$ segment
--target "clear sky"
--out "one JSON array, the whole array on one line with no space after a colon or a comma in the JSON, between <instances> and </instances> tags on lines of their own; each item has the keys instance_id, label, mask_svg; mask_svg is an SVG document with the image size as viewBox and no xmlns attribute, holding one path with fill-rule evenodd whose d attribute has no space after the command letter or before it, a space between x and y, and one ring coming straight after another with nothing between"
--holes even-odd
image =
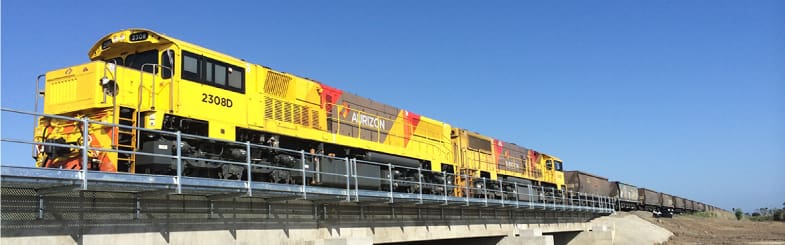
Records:
<instances>
[{"instance_id":1,"label":"clear sky","mask_svg":"<svg viewBox=\"0 0 785 245\"><path fill-rule=\"evenodd\" d=\"M748 210L761 207L780 207L785 200L785 1L360 1L35 1L13 0L2 2L2 107L32 110L35 76L50 70L86 62L88 49L105 34L132 27L148 28L256 63L321 81L333 86L450 123L561 157L567 170L581 170L644 187L712 204L728 209L738 207ZM32 138L31 118L18 119L2 114L2 138ZM2 164L33 166L28 148L2 144Z\"/></svg>"}]
</instances>

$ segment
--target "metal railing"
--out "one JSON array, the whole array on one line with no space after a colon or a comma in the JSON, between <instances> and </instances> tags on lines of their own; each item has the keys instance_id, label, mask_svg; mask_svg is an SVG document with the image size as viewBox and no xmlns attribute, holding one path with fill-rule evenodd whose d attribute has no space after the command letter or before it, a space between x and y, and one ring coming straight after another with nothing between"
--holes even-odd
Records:
<instances>
[{"instance_id":1,"label":"metal railing","mask_svg":"<svg viewBox=\"0 0 785 245\"><path fill-rule=\"evenodd\" d=\"M612 213L616 202L614 198L583 193L568 192L553 188L469 176L446 172L436 172L429 169L415 168L352 158L343 158L244 142L231 141L175 132L155 130L89 120L88 118L75 118L2 108L2 112L37 117L42 117L79 122L82 129L82 139L89 139L90 124L104 127L123 128L173 137L176 148L172 154L156 154L147 152L119 150L113 147L105 148L89 146L90 140L82 140L80 145L74 145L6 138L0 140L9 143L80 149L82 169L78 170L5 166L0 173L4 185L16 183L36 183L42 192L85 190L118 189L143 193L150 192L162 192L168 194L189 194L257 196L268 199L336 200L346 202L382 202L466 206L601 213ZM99 152L111 152L168 158L175 162L176 168L174 175L136 174L87 170L90 151ZM203 161L242 167L247 175L234 179L216 179L186 176L184 166L186 161ZM182 151L183 142L198 140L217 142L245 151L245 159L216 159L196 156ZM299 156L299 166L295 168L264 164L258 159L253 159L252 152L260 150L274 151L293 156ZM254 169L276 170L301 175L294 183L280 183L254 179ZM343 173L310 168L308 159L332 159L345 164ZM310 185L307 177L320 178L331 176L344 179L345 187ZM378 167L387 176L365 176L358 173L359 164ZM417 172L416 178L394 178L394 171ZM363 189L359 183L369 180L381 184L378 189ZM458 186L453 180L457 177L468 180L465 186ZM453 195L456 190L461 190L464 196ZM429 176L434 179L426 180L423 176Z\"/></svg>"}]
</instances>

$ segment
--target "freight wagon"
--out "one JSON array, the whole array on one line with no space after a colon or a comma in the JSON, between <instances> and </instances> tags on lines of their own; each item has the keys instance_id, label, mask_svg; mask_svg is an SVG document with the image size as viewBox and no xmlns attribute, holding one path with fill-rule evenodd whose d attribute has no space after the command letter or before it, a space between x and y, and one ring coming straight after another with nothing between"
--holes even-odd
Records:
<instances>
[{"instance_id":1,"label":"freight wagon","mask_svg":"<svg viewBox=\"0 0 785 245\"><path fill-rule=\"evenodd\" d=\"M671 195L663 193L661 193L660 202L660 206L664 208L674 208L674 205L673 198Z\"/></svg>"},{"instance_id":2,"label":"freight wagon","mask_svg":"<svg viewBox=\"0 0 785 245\"><path fill-rule=\"evenodd\" d=\"M633 210L637 208L638 204L639 195L637 187L632 185L626 184L618 181L610 182L610 196L617 199L617 210Z\"/></svg>"},{"instance_id":3,"label":"freight wagon","mask_svg":"<svg viewBox=\"0 0 785 245\"><path fill-rule=\"evenodd\" d=\"M659 192L644 188L638 188L639 202L639 210L645 210L652 211L660 207L661 203L661 197Z\"/></svg>"},{"instance_id":4,"label":"freight wagon","mask_svg":"<svg viewBox=\"0 0 785 245\"><path fill-rule=\"evenodd\" d=\"M580 171L565 171L565 184L568 191L573 197L577 197L582 205L587 202L591 203L597 196L610 196L610 183L607 178Z\"/></svg>"}]
</instances>

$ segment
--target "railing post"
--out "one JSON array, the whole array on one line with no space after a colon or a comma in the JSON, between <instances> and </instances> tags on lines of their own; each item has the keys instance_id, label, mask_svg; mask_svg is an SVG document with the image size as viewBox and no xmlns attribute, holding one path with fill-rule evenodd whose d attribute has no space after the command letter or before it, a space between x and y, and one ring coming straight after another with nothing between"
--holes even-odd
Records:
<instances>
[{"instance_id":1,"label":"railing post","mask_svg":"<svg viewBox=\"0 0 785 245\"><path fill-rule=\"evenodd\" d=\"M38 114L38 105L39 97L43 96L43 91L40 91L40 79L46 76L42 74L37 76L36 80L34 100L34 114ZM40 119L36 116L33 116L33 128L35 134L35 131L38 126L38 119ZM37 149L36 151L37 146L36 145L32 145L32 157L35 158L37 157Z\"/></svg>"},{"instance_id":2,"label":"railing post","mask_svg":"<svg viewBox=\"0 0 785 245\"><path fill-rule=\"evenodd\" d=\"M306 172L305 155L304 150L300 150L301 162L302 183L301 190L303 194L303 199L307 199L306 186Z\"/></svg>"},{"instance_id":3,"label":"railing post","mask_svg":"<svg viewBox=\"0 0 785 245\"><path fill-rule=\"evenodd\" d=\"M251 164L252 160L251 153L251 149L250 142L246 140L246 154L247 174L247 180L248 194L247 194L250 198L252 195L252 168ZM212 203L211 201L211 205L212 207Z\"/></svg>"},{"instance_id":4,"label":"railing post","mask_svg":"<svg viewBox=\"0 0 785 245\"><path fill-rule=\"evenodd\" d=\"M563 189L561 192L561 203L562 203L565 210L567 209L567 202L565 196L565 192Z\"/></svg>"},{"instance_id":5,"label":"railing post","mask_svg":"<svg viewBox=\"0 0 785 245\"><path fill-rule=\"evenodd\" d=\"M556 204L555 193L556 195L555 191L557 191L553 188L551 188L551 195L553 196L551 196L553 203L553 209L556 210Z\"/></svg>"},{"instance_id":6,"label":"railing post","mask_svg":"<svg viewBox=\"0 0 785 245\"><path fill-rule=\"evenodd\" d=\"M606 201L605 196L599 196L600 202L600 208L605 209L606 207Z\"/></svg>"},{"instance_id":7,"label":"railing post","mask_svg":"<svg viewBox=\"0 0 785 245\"><path fill-rule=\"evenodd\" d=\"M86 116L82 120L82 137L83 141L82 154L82 167L81 171L82 183L82 190L87 190L87 172L89 168L88 154L89 148L89 143L90 139L88 129L89 131L89 120Z\"/></svg>"},{"instance_id":8,"label":"railing post","mask_svg":"<svg viewBox=\"0 0 785 245\"><path fill-rule=\"evenodd\" d=\"M418 183L419 189L418 187L419 195L419 203L422 204L423 202L423 189L422 174L421 167L418 167L417 171L418 175ZM419 209L418 210L419 212Z\"/></svg>"},{"instance_id":9,"label":"railing post","mask_svg":"<svg viewBox=\"0 0 785 245\"><path fill-rule=\"evenodd\" d=\"M483 183L483 193L485 205L487 208L488 204L488 200L487 187L487 183L485 177L482 177Z\"/></svg>"},{"instance_id":10,"label":"railing post","mask_svg":"<svg viewBox=\"0 0 785 245\"><path fill-rule=\"evenodd\" d=\"M605 196L599 196L598 194L597 199L599 199L600 204L596 206L599 206L599 208L604 209L605 207Z\"/></svg>"},{"instance_id":11,"label":"railing post","mask_svg":"<svg viewBox=\"0 0 785 245\"><path fill-rule=\"evenodd\" d=\"M357 160L358 159L354 158L350 160L352 165L353 171L355 190L354 189L355 196L355 200L359 202L359 181L358 177Z\"/></svg>"},{"instance_id":12,"label":"railing post","mask_svg":"<svg viewBox=\"0 0 785 245\"><path fill-rule=\"evenodd\" d=\"M466 189L465 194L466 206L469 206L469 199L471 187L472 183L471 182L468 174L463 175L461 176L464 177L466 181Z\"/></svg>"},{"instance_id":13,"label":"railing post","mask_svg":"<svg viewBox=\"0 0 785 245\"><path fill-rule=\"evenodd\" d=\"M594 198L592 194L588 193L586 193L586 202L588 207L593 208L594 201L593 197Z\"/></svg>"},{"instance_id":14,"label":"railing post","mask_svg":"<svg viewBox=\"0 0 785 245\"><path fill-rule=\"evenodd\" d=\"M529 208L532 209L533 209L533 201L534 203L533 196L533 189L531 184L529 184L527 185L529 200L528 198Z\"/></svg>"},{"instance_id":15,"label":"railing post","mask_svg":"<svg viewBox=\"0 0 785 245\"><path fill-rule=\"evenodd\" d=\"M512 182L514 183L514 187L513 192L515 200L516 209L519 208L519 198L518 191L517 193L518 187L517 182Z\"/></svg>"},{"instance_id":16,"label":"railing post","mask_svg":"<svg viewBox=\"0 0 785 245\"><path fill-rule=\"evenodd\" d=\"M499 188L501 195L501 205L503 209L506 199L505 200L504 188L503 181L499 178L498 180L499 184Z\"/></svg>"},{"instance_id":17,"label":"railing post","mask_svg":"<svg viewBox=\"0 0 785 245\"><path fill-rule=\"evenodd\" d=\"M181 131L178 130L176 133L176 157L177 173L176 180L177 194L181 194L182 192L182 184L181 186L182 178L182 151L181 153L182 144Z\"/></svg>"},{"instance_id":18,"label":"railing post","mask_svg":"<svg viewBox=\"0 0 785 245\"><path fill-rule=\"evenodd\" d=\"M584 198L586 198L587 207L588 206L593 208L594 202L594 198L592 194L588 193L585 194L588 195Z\"/></svg>"},{"instance_id":19,"label":"railing post","mask_svg":"<svg viewBox=\"0 0 785 245\"><path fill-rule=\"evenodd\" d=\"M575 193L577 192L571 191L571 195L570 198L572 205L573 210L578 210L578 208L580 205L579 196Z\"/></svg>"},{"instance_id":20,"label":"railing post","mask_svg":"<svg viewBox=\"0 0 785 245\"><path fill-rule=\"evenodd\" d=\"M356 176L356 174L357 173L352 173L352 170L350 166L350 161L348 157L345 157L344 159L346 166L346 201L349 202L351 201L351 181L350 181L352 174L353 174Z\"/></svg>"},{"instance_id":21,"label":"railing post","mask_svg":"<svg viewBox=\"0 0 785 245\"><path fill-rule=\"evenodd\" d=\"M393 192L393 178L392 167L390 163L387 163L388 169L389 188L390 203L394 203Z\"/></svg>"},{"instance_id":22,"label":"railing post","mask_svg":"<svg viewBox=\"0 0 785 245\"><path fill-rule=\"evenodd\" d=\"M447 173L444 171L442 171L443 179L444 179L443 188L443 198L446 205L447 203Z\"/></svg>"}]
</instances>

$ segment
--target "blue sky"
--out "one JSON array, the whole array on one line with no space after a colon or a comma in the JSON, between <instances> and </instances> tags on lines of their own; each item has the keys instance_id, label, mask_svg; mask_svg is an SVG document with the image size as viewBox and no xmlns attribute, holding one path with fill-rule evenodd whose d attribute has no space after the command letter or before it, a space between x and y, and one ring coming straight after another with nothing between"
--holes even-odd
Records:
<instances>
[{"instance_id":1,"label":"blue sky","mask_svg":"<svg viewBox=\"0 0 785 245\"><path fill-rule=\"evenodd\" d=\"M576 169L727 208L779 207L785 200L785 1L499 1L495 2L411 1L265 1L192 3L188 1L62 1L40 2L15 0L2 2L2 107L32 110L35 76L50 70L86 62L88 49L104 34L132 27L147 28L279 70L317 79L333 86L450 123L561 157L567 169ZM5 138L32 138L31 118L13 118L3 113L1 136ZM32 166L28 148L2 144L2 164Z\"/></svg>"}]
</instances>

